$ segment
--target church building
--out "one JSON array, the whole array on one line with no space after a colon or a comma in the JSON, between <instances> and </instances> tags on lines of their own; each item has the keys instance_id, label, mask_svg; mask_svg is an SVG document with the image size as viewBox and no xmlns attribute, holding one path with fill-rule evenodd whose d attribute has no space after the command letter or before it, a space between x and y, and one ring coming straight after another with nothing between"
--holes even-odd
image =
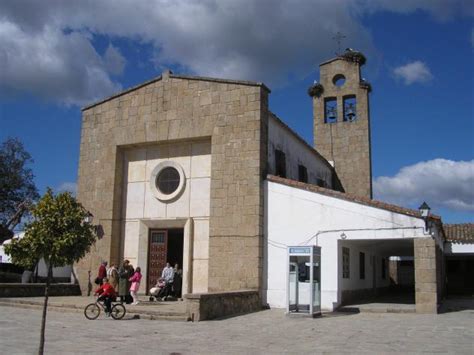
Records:
<instances>
[{"instance_id":1,"label":"church building","mask_svg":"<svg viewBox=\"0 0 474 355\"><path fill-rule=\"evenodd\" d=\"M361 78L361 67L366 59L361 53L350 50L320 65L320 81L308 89L313 102L314 147L310 146L268 108L270 91L263 83L180 75L165 71L158 77L83 108L78 185L78 198L93 215L103 233L89 254L75 266L81 289L85 292L102 259L119 264L124 259L141 268L144 278L139 292L144 295L156 281L166 263L180 264L183 271L182 293L192 312L202 319L268 306L291 309L289 302L293 298L288 251L290 246L317 246L320 254L317 272L308 271L312 266L306 262L294 264L300 300L292 300L303 305L310 273L314 292L311 301L323 310L333 310L356 299L381 292L390 285L389 257L406 256L413 260L413 281L417 311L435 313L444 290L443 262L444 234L440 218L400 207L372 200L372 185L369 100L370 84Z\"/></svg>"}]
</instances>

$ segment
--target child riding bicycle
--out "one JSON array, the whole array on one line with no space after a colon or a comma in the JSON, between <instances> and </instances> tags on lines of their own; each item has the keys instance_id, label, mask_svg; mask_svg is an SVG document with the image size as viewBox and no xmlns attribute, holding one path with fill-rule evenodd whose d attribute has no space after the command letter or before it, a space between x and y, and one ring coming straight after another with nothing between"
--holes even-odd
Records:
<instances>
[{"instance_id":1,"label":"child riding bicycle","mask_svg":"<svg viewBox=\"0 0 474 355\"><path fill-rule=\"evenodd\" d=\"M104 278L103 280L103 284L95 291L94 295L99 295L98 299L96 300L101 301L103 301L105 306L106 314L108 316L110 315L112 302L115 301L116 297L116 293L114 288L109 282L108 278Z\"/></svg>"}]
</instances>

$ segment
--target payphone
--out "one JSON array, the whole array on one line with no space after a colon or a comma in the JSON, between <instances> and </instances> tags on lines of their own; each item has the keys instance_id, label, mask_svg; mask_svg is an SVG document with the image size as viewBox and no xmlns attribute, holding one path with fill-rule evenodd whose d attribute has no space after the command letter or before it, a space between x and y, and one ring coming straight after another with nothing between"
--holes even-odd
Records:
<instances>
[{"instance_id":1,"label":"payphone","mask_svg":"<svg viewBox=\"0 0 474 355\"><path fill-rule=\"evenodd\" d=\"M287 302L287 314L304 314L314 316L321 314L321 247L315 246L288 246Z\"/></svg>"}]
</instances>

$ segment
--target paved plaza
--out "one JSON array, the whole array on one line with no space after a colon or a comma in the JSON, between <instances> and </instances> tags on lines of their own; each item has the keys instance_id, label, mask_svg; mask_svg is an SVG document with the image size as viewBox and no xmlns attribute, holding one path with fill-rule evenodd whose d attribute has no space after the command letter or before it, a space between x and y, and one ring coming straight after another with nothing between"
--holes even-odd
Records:
<instances>
[{"instance_id":1,"label":"paved plaza","mask_svg":"<svg viewBox=\"0 0 474 355\"><path fill-rule=\"evenodd\" d=\"M53 311L48 313L45 350L46 354L88 353L115 354L119 353L164 354L215 354L230 353L235 354L320 353L441 353L474 354L474 309L435 315L404 314L336 313L326 315L321 318L287 317L282 310L269 310L227 319L197 323L178 321L152 320L128 318L119 322L102 316L94 321L87 320L82 314ZM0 348L2 354L32 354L37 352L41 315L41 310L0 306Z\"/></svg>"}]
</instances>

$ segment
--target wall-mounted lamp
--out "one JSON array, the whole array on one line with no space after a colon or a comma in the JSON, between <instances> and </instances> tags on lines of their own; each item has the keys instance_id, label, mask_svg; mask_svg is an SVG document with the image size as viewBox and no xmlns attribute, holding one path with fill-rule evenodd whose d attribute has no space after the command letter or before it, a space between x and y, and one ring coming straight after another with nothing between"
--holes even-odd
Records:
<instances>
[{"instance_id":1,"label":"wall-mounted lamp","mask_svg":"<svg viewBox=\"0 0 474 355\"><path fill-rule=\"evenodd\" d=\"M344 232L340 235L341 239L345 240L347 237L347 236Z\"/></svg>"},{"instance_id":2,"label":"wall-mounted lamp","mask_svg":"<svg viewBox=\"0 0 474 355\"><path fill-rule=\"evenodd\" d=\"M87 223L92 224L93 220L93 216L94 218L93 214L88 211L86 217L85 215L84 222Z\"/></svg>"},{"instance_id":3,"label":"wall-mounted lamp","mask_svg":"<svg viewBox=\"0 0 474 355\"><path fill-rule=\"evenodd\" d=\"M425 231L429 233L431 232L430 229L429 219L431 207L430 209L429 205L425 202L424 201L420 207L419 206L419 211L425 222Z\"/></svg>"},{"instance_id":4,"label":"wall-mounted lamp","mask_svg":"<svg viewBox=\"0 0 474 355\"><path fill-rule=\"evenodd\" d=\"M426 219L428 216L429 218L431 208L429 206L426 202L423 202L421 206L419 208L420 213L422 217Z\"/></svg>"}]
</instances>

